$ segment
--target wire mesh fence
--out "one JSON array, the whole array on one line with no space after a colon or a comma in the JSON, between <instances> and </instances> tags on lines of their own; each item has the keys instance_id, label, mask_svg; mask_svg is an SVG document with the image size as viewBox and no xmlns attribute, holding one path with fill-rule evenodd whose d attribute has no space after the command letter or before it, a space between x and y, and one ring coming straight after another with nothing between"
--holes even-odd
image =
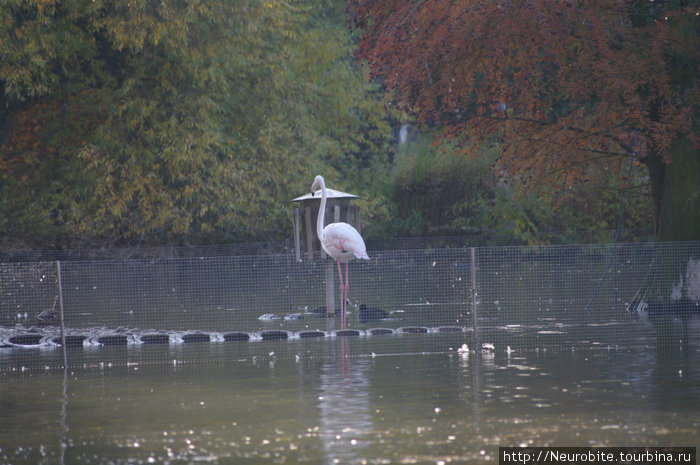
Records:
<instances>
[{"instance_id":1,"label":"wire mesh fence","mask_svg":"<svg viewBox=\"0 0 700 465\"><path fill-rule=\"evenodd\" d=\"M203 342L215 343L342 336L373 336L409 333L464 332L466 344L494 340L502 346L533 347L591 341L604 346L634 344L641 335L688 341L697 336L692 319L700 315L700 242L669 243L641 242L616 244L480 247L456 246L370 249L370 262L351 262L347 327L342 328L332 309L326 309L326 276L337 278L332 260L298 261L287 243L240 250L208 248L183 250L167 249L167 253L104 254L86 260L84 252L50 261L6 261L0 264L2 276L0 283L0 350L35 347L86 346Z\"/></svg>"},{"instance_id":2,"label":"wire mesh fence","mask_svg":"<svg viewBox=\"0 0 700 465\"><path fill-rule=\"evenodd\" d=\"M337 273L332 260L299 261L287 243L235 247L3 254L0 270L0 463L289 463L495 463L499 446L552 445L592 446L683 445L696 444L700 406L700 242L523 246L478 245L442 240L367 243L371 261L350 262L349 313L344 327L334 308L325 308L327 290L337 291Z\"/></svg>"}]
</instances>

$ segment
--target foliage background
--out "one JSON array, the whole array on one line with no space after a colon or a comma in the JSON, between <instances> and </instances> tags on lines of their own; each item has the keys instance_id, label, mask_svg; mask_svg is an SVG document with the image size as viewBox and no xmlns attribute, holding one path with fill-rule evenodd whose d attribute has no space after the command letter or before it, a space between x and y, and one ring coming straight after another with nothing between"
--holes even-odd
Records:
<instances>
[{"instance_id":1,"label":"foliage background","mask_svg":"<svg viewBox=\"0 0 700 465\"><path fill-rule=\"evenodd\" d=\"M627 171L617 169L620 157L645 166L653 204L653 224L657 238L664 240L691 240L700 238L700 132L700 2L696 0L647 1L643 0L578 0L564 1L460 0L456 1L348 0L350 22L363 33L357 53L369 62L372 75L396 95L396 101L416 117L421 126L439 129L444 135L462 146L467 156L479 151L485 144L498 143L499 152L495 165L497 174L510 182L530 184L533 191L543 193L541 185L549 184L552 192L585 192L595 173L624 179Z\"/></svg>"},{"instance_id":2,"label":"foliage background","mask_svg":"<svg viewBox=\"0 0 700 465\"><path fill-rule=\"evenodd\" d=\"M627 165L622 161L587 162L585 183L528 185L517 176L502 177L498 164L503 142L493 139L465 147L445 140L441 125L421 124L421 134L406 144L397 144L395 130L413 114L382 81L370 80L368 65L355 57L362 32L347 29L344 1L335 0L166 2L90 0L8 0L0 5L0 245L5 248L68 248L220 243L291 238L291 199L306 192L315 174L322 173L331 187L360 194L364 236L409 235L512 234L517 241L536 241L540 234L553 231L578 240L610 240L617 221ZM623 227L640 230L650 227L652 215L648 174L638 163L634 168Z\"/></svg>"},{"instance_id":3,"label":"foliage background","mask_svg":"<svg viewBox=\"0 0 700 465\"><path fill-rule=\"evenodd\" d=\"M370 185L377 167L385 163L390 131L377 86L368 82L366 69L353 63L351 36L335 1L156 2L145 0L122 2L73 0L69 1L4 2L0 8L3 36L1 75L3 91L2 176L2 230L5 244L51 247L113 246L173 242L194 243L276 238L288 232L290 199L307 191L316 171L356 186L360 178Z\"/></svg>"}]
</instances>

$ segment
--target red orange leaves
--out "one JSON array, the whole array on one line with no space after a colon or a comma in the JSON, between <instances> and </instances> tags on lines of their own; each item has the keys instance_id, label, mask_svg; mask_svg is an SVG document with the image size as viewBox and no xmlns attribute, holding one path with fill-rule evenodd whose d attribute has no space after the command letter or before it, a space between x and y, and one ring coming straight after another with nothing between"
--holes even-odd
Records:
<instances>
[{"instance_id":1,"label":"red orange leaves","mask_svg":"<svg viewBox=\"0 0 700 465\"><path fill-rule=\"evenodd\" d=\"M654 20L640 22L632 9L651 6L619 0L557 1L545 0L498 0L487 2L477 0L379 1L351 0L348 7L355 25L365 31L358 54L369 61L374 76L395 91L414 113L420 123L444 127L448 135L473 142L493 138L503 141L503 162L513 172L528 171L541 179L605 154L629 154L629 145L624 142L626 134L634 129L651 142L658 153L665 155L675 134L691 132L691 112L697 111L698 35L695 30L695 12L689 7L670 11L650 10L641 12ZM685 82L678 83L680 55L683 59Z\"/></svg>"}]
</instances>

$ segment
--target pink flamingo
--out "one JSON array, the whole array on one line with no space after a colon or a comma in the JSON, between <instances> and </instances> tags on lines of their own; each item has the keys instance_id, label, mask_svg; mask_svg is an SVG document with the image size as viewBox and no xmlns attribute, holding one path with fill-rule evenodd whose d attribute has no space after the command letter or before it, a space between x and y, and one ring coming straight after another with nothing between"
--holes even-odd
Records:
<instances>
[{"instance_id":1,"label":"pink flamingo","mask_svg":"<svg viewBox=\"0 0 700 465\"><path fill-rule=\"evenodd\" d=\"M344 328L346 324L346 307L349 285L348 262L354 258L366 260L370 259L366 252L366 247L364 241L358 231L351 225L343 222L331 223L324 227L326 201L327 193L324 178L319 175L315 179L311 187L312 197L316 189L320 186L322 194L320 208L317 220L317 233L324 251L336 261L338 267L341 310L341 327ZM345 263L345 284L343 284L343 275L341 269L341 263Z\"/></svg>"}]
</instances>

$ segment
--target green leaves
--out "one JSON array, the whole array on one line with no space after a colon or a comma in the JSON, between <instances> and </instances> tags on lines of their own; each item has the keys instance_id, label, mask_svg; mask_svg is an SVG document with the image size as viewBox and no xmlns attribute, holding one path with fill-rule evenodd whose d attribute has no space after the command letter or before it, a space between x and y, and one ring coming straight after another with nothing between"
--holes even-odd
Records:
<instances>
[{"instance_id":1,"label":"green leaves","mask_svg":"<svg viewBox=\"0 0 700 465\"><path fill-rule=\"evenodd\" d=\"M14 103L1 144L2 210L6 243L29 240L33 246L46 246L48 238L59 247L173 242L207 242L288 237L291 233L290 200L306 190L313 175L322 170L329 180L343 175L352 186L376 159L384 159L389 134L380 97L352 57L351 40L336 2L252 0L202 2L74 0L59 2L6 2L0 5L0 53L3 57L0 73L5 99ZM6 216L24 205L30 216ZM48 170L48 154L60 170Z\"/></svg>"}]
</instances>

